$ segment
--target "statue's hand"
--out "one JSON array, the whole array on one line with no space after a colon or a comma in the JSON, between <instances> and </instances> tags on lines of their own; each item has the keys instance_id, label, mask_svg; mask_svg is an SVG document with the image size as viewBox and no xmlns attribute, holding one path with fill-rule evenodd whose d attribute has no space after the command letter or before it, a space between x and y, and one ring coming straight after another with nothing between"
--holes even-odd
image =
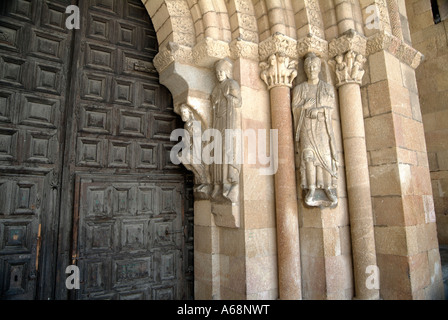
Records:
<instances>
[{"instance_id":1,"label":"statue's hand","mask_svg":"<svg viewBox=\"0 0 448 320\"><path fill-rule=\"evenodd\" d=\"M316 99L314 98L310 99L309 99L305 102L304 107L306 109L311 108L316 103Z\"/></svg>"}]
</instances>

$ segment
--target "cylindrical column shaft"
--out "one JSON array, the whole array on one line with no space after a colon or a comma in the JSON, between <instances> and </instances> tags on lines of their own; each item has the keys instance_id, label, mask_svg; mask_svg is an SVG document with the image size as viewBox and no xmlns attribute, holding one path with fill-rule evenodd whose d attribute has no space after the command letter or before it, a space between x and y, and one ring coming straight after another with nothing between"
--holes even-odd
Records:
<instances>
[{"instance_id":1,"label":"cylindrical column shaft","mask_svg":"<svg viewBox=\"0 0 448 320\"><path fill-rule=\"evenodd\" d=\"M367 153L365 138L364 122L361 95L359 84L354 83L342 84L339 90L340 109L345 159L346 174L352 242L353 261L354 267L355 293L355 299L379 299L379 289L369 289L367 283L370 274L367 271L369 266L376 266L376 255L374 235L374 225L373 221L369 173Z\"/></svg>"},{"instance_id":2,"label":"cylindrical column shaft","mask_svg":"<svg viewBox=\"0 0 448 320\"><path fill-rule=\"evenodd\" d=\"M286 86L277 86L270 89L271 116L272 128L278 130L278 169L275 175L275 190L276 212L278 265L279 287L279 298L283 300L296 300L302 298L301 287L300 253L299 240L298 211L295 173L295 169L292 113L291 112L290 88Z\"/></svg>"}]
</instances>

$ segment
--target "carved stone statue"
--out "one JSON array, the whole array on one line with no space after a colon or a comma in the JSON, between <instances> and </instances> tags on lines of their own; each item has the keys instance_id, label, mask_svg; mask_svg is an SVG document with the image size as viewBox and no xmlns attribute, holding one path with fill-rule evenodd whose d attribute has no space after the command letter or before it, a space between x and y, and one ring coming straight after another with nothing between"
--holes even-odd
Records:
<instances>
[{"instance_id":1,"label":"carved stone statue","mask_svg":"<svg viewBox=\"0 0 448 320\"><path fill-rule=\"evenodd\" d=\"M319 79L321 68L321 59L311 52L305 57L304 67L308 80L296 86L293 90L292 99L292 108L294 120L295 140L300 173L301 185L302 189L307 191L304 202L309 206L320 206L329 207L336 206L338 202L337 193L338 164L332 122L332 112L335 107L335 94L332 86Z\"/></svg>"},{"instance_id":2,"label":"carved stone statue","mask_svg":"<svg viewBox=\"0 0 448 320\"><path fill-rule=\"evenodd\" d=\"M211 96L212 114L212 127L221 133L222 141L222 154L224 159L229 153L228 147L232 147L230 151L233 152L233 157L227 161L223 159L222 163L217 163L216 158L212 166L212 177L214 186L213 191L211 196L213 200L225 202L229 200L233 203L238 202L239 196L239 185L241 166L237 158L237 149L239 141L227 141L227 139L234 139L234 137L226 137L225 129L241 129L241 115L240 110L242 102L240 88L238 84L232 77L233 66L230 60L224 59L219 61L215 65L216 75L219 82L214 89Z\"/></svg>"},{"instance_id":3,"label":"carved stone statue","mask_svg":"<svg viewBox=\"0 0 448 320\"><path fill-rule=\"evenodd\" d=\"M194 191L196 199L206 199L209 197L211 185L211 178L209 166L202 161L195 161L194 156L193 149L194 141L193 143L194 135L194 124L198 123L195 117L193 112L187 105L183 104L180 108L180 114L182 119L185 123L184 128L189 135L190 139L189 143L190 149L186 156L189 158L185 158L185 156L181 150L178 155L179 158L186 168L194 173L194 177L195 181ZM202 144L201 140L197 141Z\"/></svg>"}]
</instances>

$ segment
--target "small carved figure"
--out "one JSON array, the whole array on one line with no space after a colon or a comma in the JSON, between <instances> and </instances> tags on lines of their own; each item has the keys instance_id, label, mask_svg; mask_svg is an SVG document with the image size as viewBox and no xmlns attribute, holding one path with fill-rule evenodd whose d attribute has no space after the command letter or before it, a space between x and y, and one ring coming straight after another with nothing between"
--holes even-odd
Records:
<instances>
[{"instance_id":1,"label":"small carved figure","mask_svg":"<svg viewBox=\"0 0 448 320\"><path fill-rule=\"evenodd\" d=\"M363 68L363 66L366 60L361 54L358 54L355 59L355 63L354 61L353 66L351 73L351 76L354 81L358 82L362 82L362 79L364 75L365 71Z\"/></svg>"},{"instance_id":2,"label":"small carved figure","mask_svg":"<svg viewBox=\"0 0 448 320\"><path fill-rule=\"evenodd\" d=\"M332 86L319 79L321 68L321 59L311 52L306 56L304 67L308 80L296 86L293 91L292 109L294 118L295 138L301 181L301 188L308 191L305 197L305 203L310 206L337 206L337 183L338 163L333 130L331 113L335 106L335 94Z\"/></svg>"},{"instance_id":3,"label":"small carved figure","mask_svg":"<svg viewBox=\"0 0 448 320\"><path fill-rule=\"evenodd\" d=\"M212 122L212 128L219 130L222 138L222 155L227 155L230 151L226 149L232 146L233 158L227 163L218 163L215 158L215 162L212 166L212 175L214 186L211 198L217 201L229 200L233 203L238 202L239 194L239 182L241 163L238 163L236 151L239 146L240 141L227 141L227 138L234 139L234 137L227 137L225 133L226 129L241 129L241 117L240 110L242 102L240 88L237 82L232 77L233 64L227 58L219 61L215 64L216 74L219 83L217 84L212 93L211 99L212 111L213 115Z\"/></svg>"},{"instance_id":4,"label":"small carved figure","mask_svg":"<svg viewBox=\"0 0 448 320\"><path fill-rule=\"evenodd\" d=\"M187 155L188 155L186 159L181 150L178 155L179 158L186 168L194 173L195 184L194 188L194 192L200 194L199 198L208 198L210 192L211 182L211 178L209 168L209 166L201 161L195 161L193 152L194 136L194 125L195 121L197 121L192 110L185 104L180 107L180 114L182 119L185 123L184 128L189 135L190 140L189 143L190 149ZM197 141L202 144L201 140Z\"/></svg>"}]
</instances>

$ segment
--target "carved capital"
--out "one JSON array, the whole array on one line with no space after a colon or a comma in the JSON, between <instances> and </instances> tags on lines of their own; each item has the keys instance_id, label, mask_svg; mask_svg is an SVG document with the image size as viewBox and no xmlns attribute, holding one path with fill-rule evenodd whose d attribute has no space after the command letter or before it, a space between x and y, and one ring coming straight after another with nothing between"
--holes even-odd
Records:
<instances>
[{"instance_id":1,"label":"carved capital","mask_svg":"<svg viewBox=\"0 0 448 320\"><path fill-rule=\"evenodd\" d=\"M294 60L282 53L276 53L269 56L268 61L260 63L261 73L260 75L262 79L270 89L274 87L281 86L292 87L293 80L297 77L297 60Z\"/></svg>"},{"instance_id":2,"label":"carved capital","mask_svg":"<svg viewBox=\"0 0 448 320\"><path fill-rule=\"evenodd\" d=\"M307 36L302 38L297 41L297 49L299 57L303 57L310 52L314 53L318 56L323 57L327 56L328 52L328 42L325 40L313 34L308 34Z\"/></svg>"},{"instance_id":3,"label":"carved capital","mask_svg":"<svg viewBox=\"0 0 448 320\"><path fill-rule=\"evenodd\" d=\"M362 79L365 73L364 66L366 59L363 55L352 50L350 50L343 54L337 54L334 60L330 60L329 63L336 75L336 86L338 87L345 84L350 83L362 84Z\"/></svg>"},{"instance_id":4,"label":"carved capital","mask_svg":"<svg viewBox=\"0 0 448 320\"><path fill-rule=\"evenodd\" d=\"M264 61L274 54L281 54L293 59L294 59L298 56L297 49L297 41L294 39L277 32L259 44L259 57L260 61Z\"/></svg>"}]
</instances>

